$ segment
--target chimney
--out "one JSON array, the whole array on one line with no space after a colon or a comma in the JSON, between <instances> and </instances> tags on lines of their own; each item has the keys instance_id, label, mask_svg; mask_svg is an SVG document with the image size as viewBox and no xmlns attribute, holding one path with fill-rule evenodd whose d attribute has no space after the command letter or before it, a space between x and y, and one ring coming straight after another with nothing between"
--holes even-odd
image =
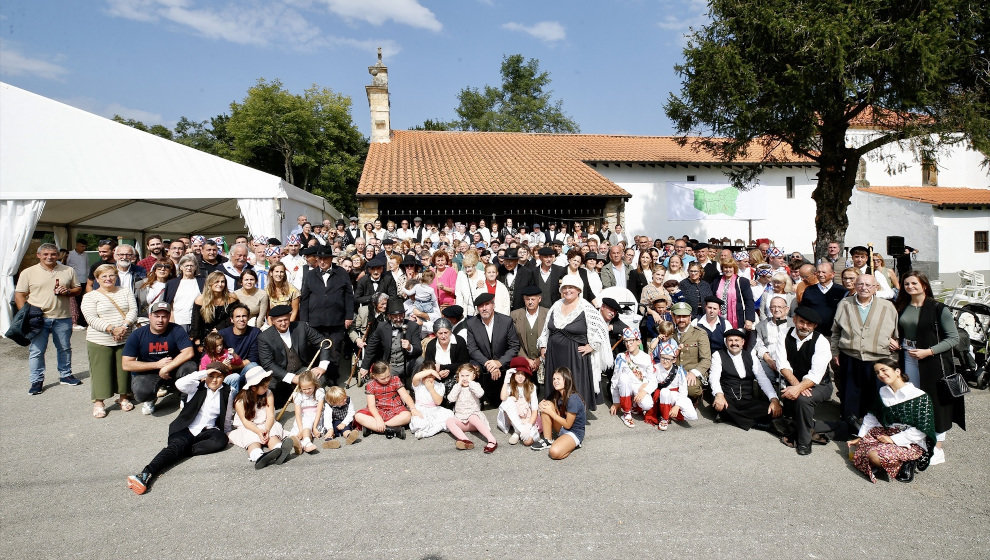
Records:
<instances>
[{"instance_id":1,"label":"chimney","mask_svg":"<svg viewBox=\"0 0 990 560\"><path fill-rule=\"evenodd\" d=\"M376 64L368 68L369 72L373 77L371 85L366 86L366 90L370 109L371 121L371 143L390 143L390 108L387 67L382 62L382 47L378 47L378 60Z\"/></svg>"}]
</instances>

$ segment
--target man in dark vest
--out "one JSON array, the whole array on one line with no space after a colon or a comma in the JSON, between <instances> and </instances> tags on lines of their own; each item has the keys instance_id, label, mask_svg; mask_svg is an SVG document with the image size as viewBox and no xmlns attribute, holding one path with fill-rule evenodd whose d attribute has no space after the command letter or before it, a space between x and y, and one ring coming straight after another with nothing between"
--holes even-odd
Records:
<instances>
[{"instance_id":1,"label":"man in dark vest","mask_svg":"<svg viewBox=\"0 0 990 560\"><path fill-rule=\"evenodd\" d=\"M269 310L272 327L262 332L258 337L258 356L260 365L273 373L270 386L274 396L276 407L281 407L287 401L300 374L318 353L318 364L310 370L321 380L330 364L330 349L323 344L324 336L303 322L290 322L291 307L287 305L278 305Z\"/></svg>"},{"instance_id":2,"label":"man in dark vest","mask_svg":"<svg viewBox=\"0 0 990 560\"><path fill-rule=\"evenodd\" d=\"M540 263L539 267L535 268L533 276L535 284L541 291L541 307L549 309L553 301L553 287L559 284L559 279L564 275L565 267L553 264L557 255L553 248L549 246L543 246L537 252Z\"/></svg>"},{"instance_id":3,"label":"man in dark vest","mask_svg":"<svg viewBox=\"0 0 990 560\"><path fill-rule=\"evenodd\" d=\"M827 370L831 355L828 339L815 329L823 320L814 309L803 305L797 308L794 315L794 326L778 343L778 369L788 385L781 393L787 415L794 420L794 433L781 437L781 442L789 447L795 448L799 455L811 454L811 443L824 444L829 440L820 434L814 434L815 421L814 414L818 404L829 399L832 393L832 384Z\"/></svg>"},{"instance_id":4,"label":"man in dark vest","mask_svg":"<svg viewBox=\"0 0 990 560\"><path fill-rule=\"evenodd\" d=\"M338 364L347 330L353 322L355 311L354 293L348 272L333 263L333 252L328 246L322 246L317 250L318 269L308 270L304 277L299 299L299 321L306 323L323 337L332 341L326 379L324 385L337 385L339 372Z\"/></svg>"},{"instance_id":5,"label":"man in dark vest","mask_svg":"<svg viewBox=\"0 0 990 560\"><path fill-rule=\"evenodd\" d=\"M728 419L744 430L748 430L755 426L762 429L769 429L770 419L780 417L782 413L782 407L775 390L753 352L744 351L747 335L740 329L731 329L725 332L725 348L713 353L709 381L714 398L714 407L717 411L716 419ZM759 392L755 390L754 383L758 384Z\"/></svg>"},{"instance_id":6,"label":"man in dark vest","mask_svg":"<svg viewBox=\"0 0 990 560\"><path fill-rule=\"evenodd\" d=\"M186 457L214 453L222 450L227 446L233 411L233 395L230 386L223 383L224 377L231 371L221 363L213 362L207 369L184 376L175 381L176 388L183 393L185 405L170 425L167 444L140 473L128 477L128 488L139 495L145 493L153 477Z\"/></svg>"},{"instance_id":7,"label":"man in dark vest","mask_svg":"<svg viewBox=\"0 0 990 560\"><path fill-rule=\"evenodd\" d=\"M518 356L525 358L532 373L538 374L541 366L540 348L537 343L547 320L548 309L541 305L542 297L542 292L538 286L530 285L522 288L521 292L524 302L524 308L511 311L510 315L520 343ZM538 389L542 388L542 375L534 375ZM544 394L540 389L537 394Z\"/></svg>"},{"instance_id":8,"label":"man in dark vest","mask_svg":"<svg viewBox=\"0 0 990 560\"><path fill-rule=\"evenodd\" d=\"M416 321L407 319L401 298L391 297L388 302L387 312L388 320L379 322L369 336L359 371L359 379L365 378L374 362L381 361L389 364L392 374L398 376L409 390L411 387L411 379L417 360L423 353L421 326Z\"/></svg>"}]
</instances>

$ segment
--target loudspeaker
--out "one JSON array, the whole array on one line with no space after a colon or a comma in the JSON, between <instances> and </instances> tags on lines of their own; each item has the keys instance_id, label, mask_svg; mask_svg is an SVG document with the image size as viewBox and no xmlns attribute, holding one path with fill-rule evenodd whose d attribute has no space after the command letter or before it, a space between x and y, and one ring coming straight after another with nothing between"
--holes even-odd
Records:
<instances>
[{"instance_id":1,"label":"loudspeaker","mask_svg":"<svg viewBox=\"0 0 990 560\"><path fill-rule=\"evenodd\" d=\"M895 256L903 254L905 247L904 236L887 236L886 241L886 247L887 249L886 254Z\"/></svg>"}]
</instances>

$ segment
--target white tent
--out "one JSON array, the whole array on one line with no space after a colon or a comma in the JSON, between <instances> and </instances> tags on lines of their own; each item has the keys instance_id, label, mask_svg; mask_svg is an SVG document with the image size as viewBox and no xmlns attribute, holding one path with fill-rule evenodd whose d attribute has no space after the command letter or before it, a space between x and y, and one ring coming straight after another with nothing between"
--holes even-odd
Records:
<instances>
[{"instance_id":1,"label":"white tent","mask_svg":"<svg viewBox=\"0 0 990 560\"><path fill-rule=\"evenodd\" d=\"M295 225L297 215L304 214L313 222L341 215L324 200L271 175L138 130L0 82L0 335L7 330L11 317L9 303L13 293L12 277L37 226L55 232L56 242L64 248L77 232L115 233L135 238L140 246L146 233L219 235L241 233L283 238Z\"/></svg>"}]
</instances>

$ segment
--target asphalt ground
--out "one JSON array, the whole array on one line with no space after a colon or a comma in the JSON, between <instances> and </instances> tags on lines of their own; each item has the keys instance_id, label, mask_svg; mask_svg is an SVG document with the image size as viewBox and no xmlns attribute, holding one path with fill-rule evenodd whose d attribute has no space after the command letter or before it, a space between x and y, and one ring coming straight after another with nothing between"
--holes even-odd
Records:
<instances>
[{"instance_id":1,"label":"asphalt ground","mask_svg":"<svg viewBox=\"0 0 990 560\"><path fill-rule=\"evenodd\" d=\"M109 406L106 419L93 419L83 332L73 333L73 365L83 387L58 386L52 346L45 392L28 396L27 350L3 339L0 348L0 558L270 558L643 558L987 558L990 550L990 437L987 426L990 392L976 390L967 399L969 430L952 429L946 447L947 462L918 475L913 483L870 482L850 465L844 443L815 446L812 455L802 458L767 433L712 423L710 409L690 427L674 424L664 434L640 422L631 430L600 409L589 425L584 447L559 463L522 446L511 446L500 432L498 449L492 456L481 453L482 441L473 451L457 451L449 435L402 441L373 436L352 446L294 459L257 472L239 447L185 461L155 479L147 494L136 496L126 488L126 476L138 472L165 443L168 424L177 412L177 399L169 396L151 417ZM835 412L832 404L819 408L825 418ZM362 401L361 389L351 388L351 395Z\"/></svg>"}]
</instances>

